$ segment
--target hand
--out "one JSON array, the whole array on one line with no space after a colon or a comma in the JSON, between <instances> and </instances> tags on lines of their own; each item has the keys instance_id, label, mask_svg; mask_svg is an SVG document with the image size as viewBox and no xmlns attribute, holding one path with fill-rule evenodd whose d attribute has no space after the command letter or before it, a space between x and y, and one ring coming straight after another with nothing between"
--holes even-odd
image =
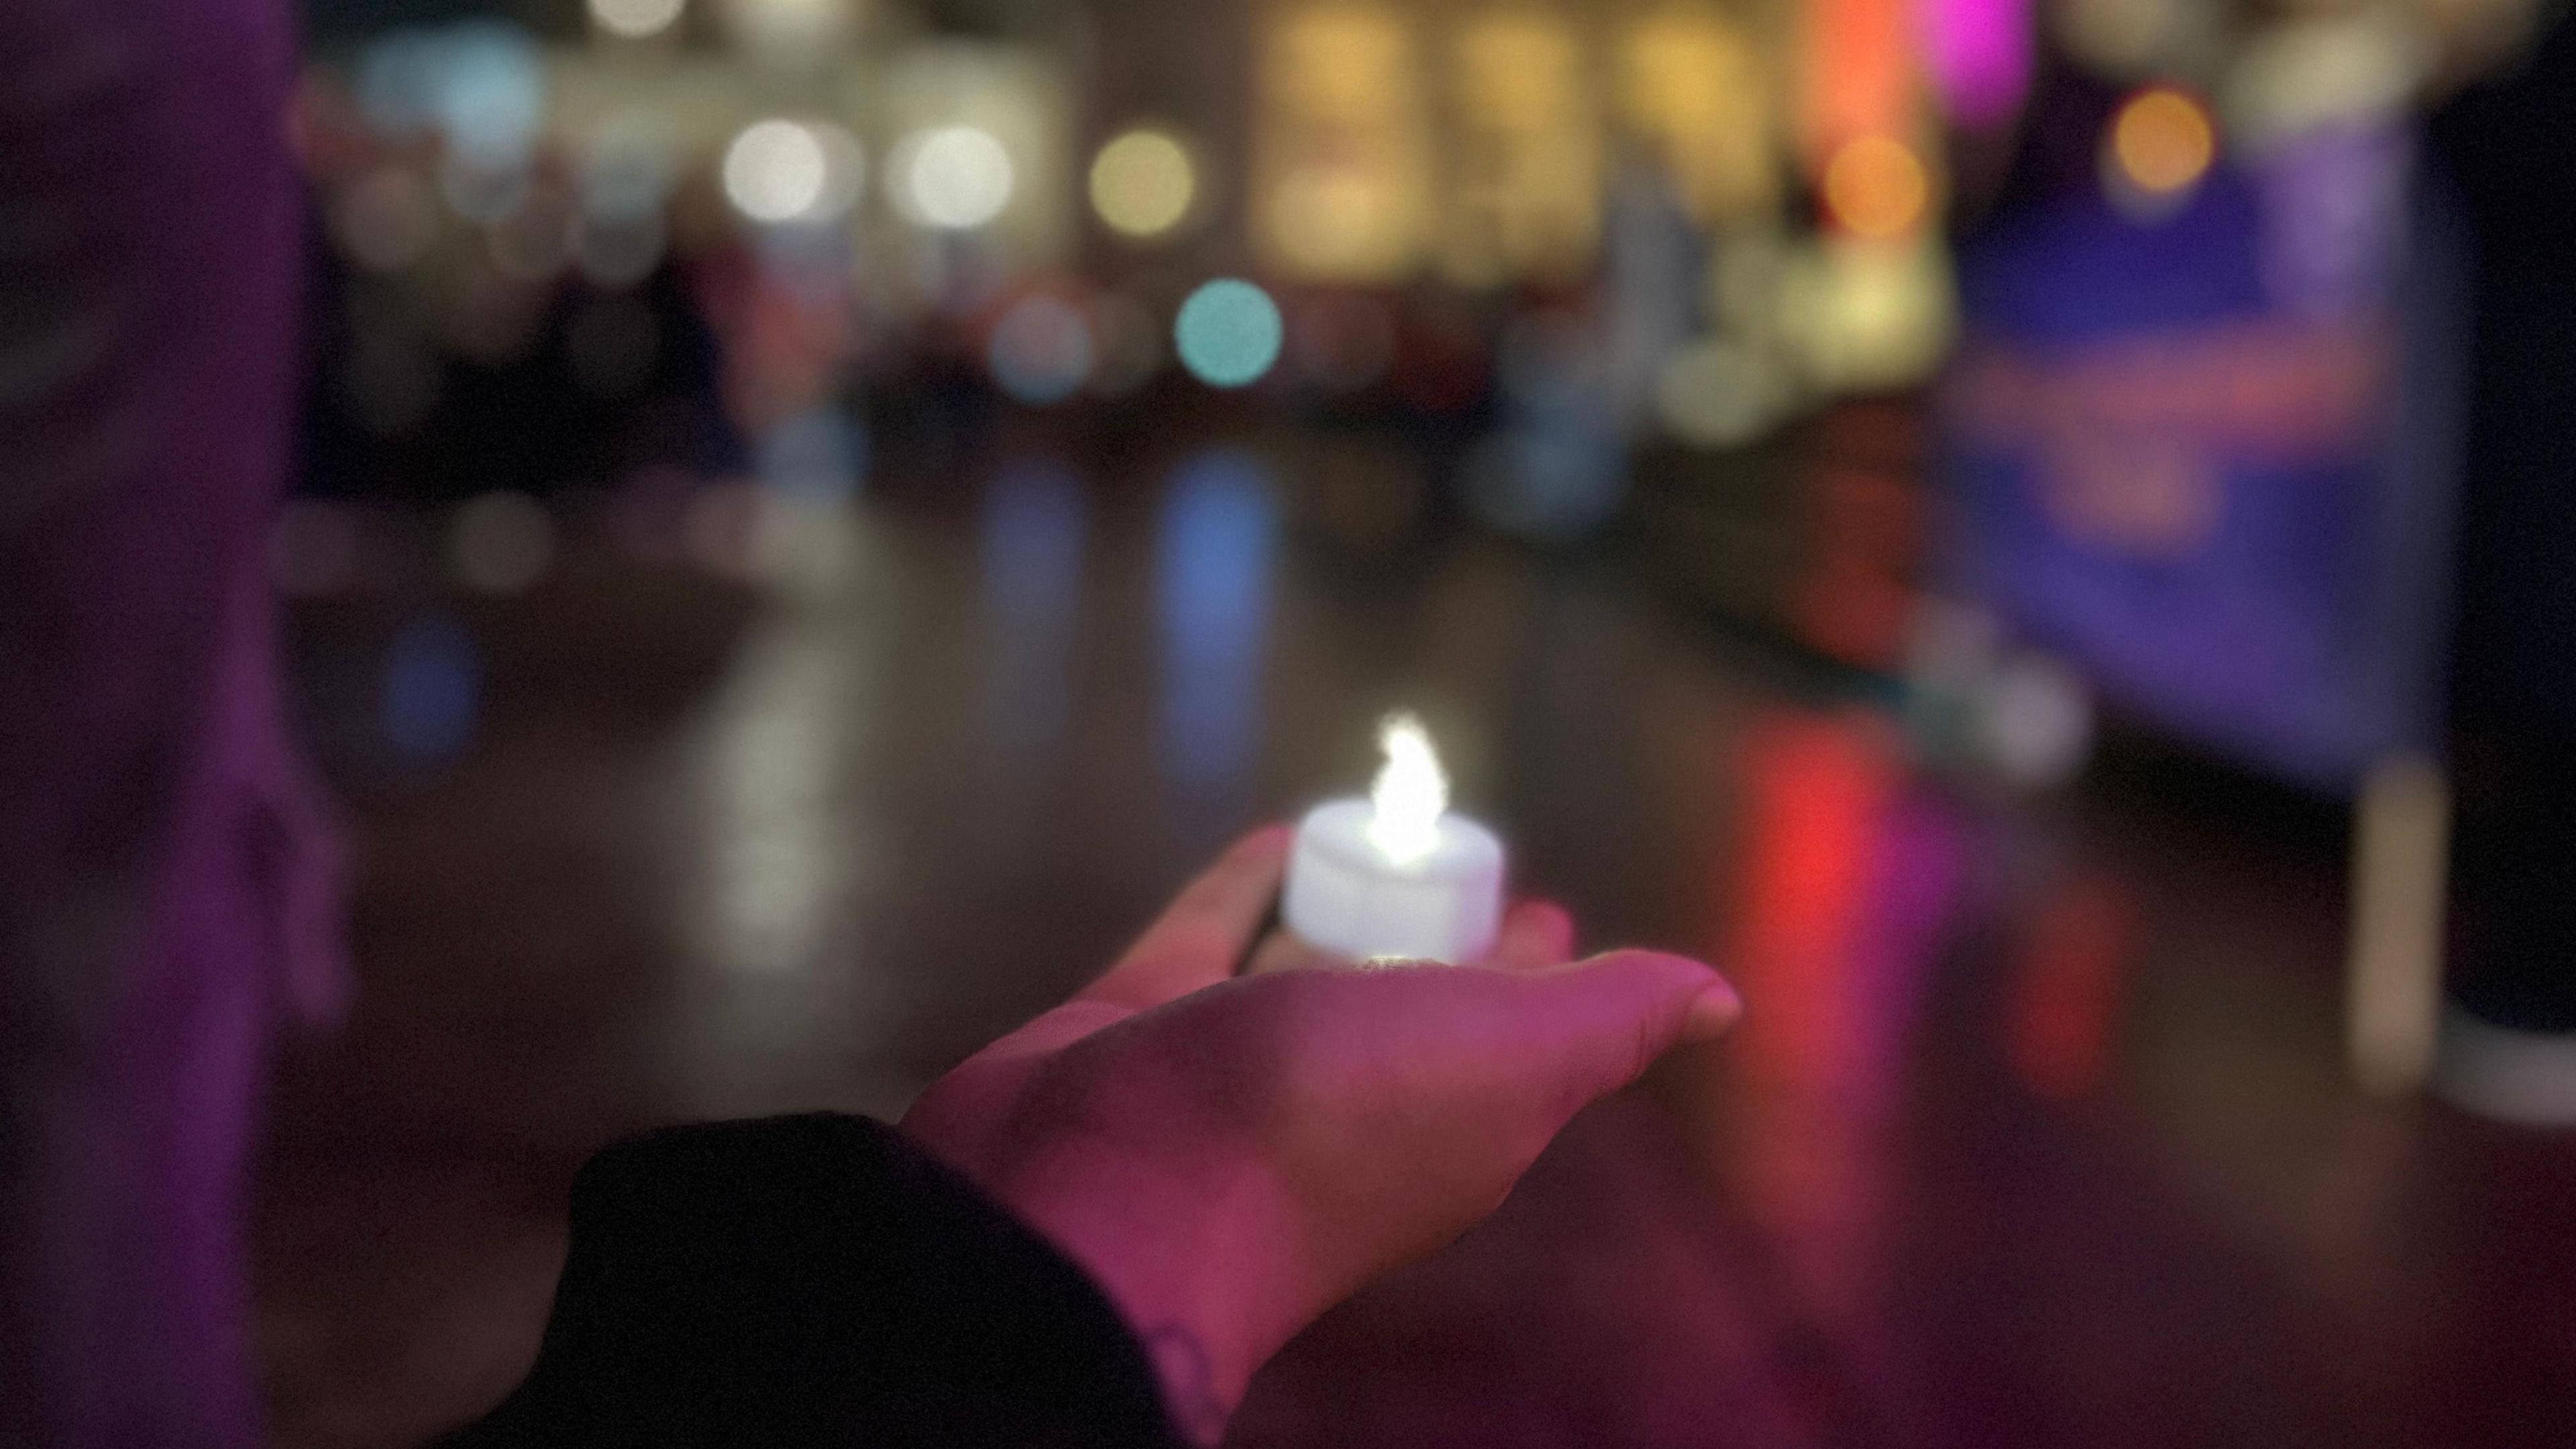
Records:
<instances>
[{"instance_id":1,"label":"hand","mask_svg":"<svg viewBox=\"0 0 2576 1449\"><path fill-rule=\"evenodd\" d=\"M1438 1249L1492 1210L1562 1125L1582 1106L1632 1080L1671 1044L1721 1035L1741 1012L1733 990L1707 966L1680 957L1626 950L1566 965L1571 923L1549 905L1515 907L1489 965L1274 971L1232 979L1278 888L1290 837L1280 828L1248 836L1186 890L1110 971L1071 1001L990 1046L932 1085L903 1120L903 1131L962 1170L1083 1267L1129 1319L1152 1356L1179 1429L1213 1444L1257 1367L1312 1319L1380 1273ZM1265 944L1259 965L1289 964L1293 950Z\"/></svg>"}]
</instances>

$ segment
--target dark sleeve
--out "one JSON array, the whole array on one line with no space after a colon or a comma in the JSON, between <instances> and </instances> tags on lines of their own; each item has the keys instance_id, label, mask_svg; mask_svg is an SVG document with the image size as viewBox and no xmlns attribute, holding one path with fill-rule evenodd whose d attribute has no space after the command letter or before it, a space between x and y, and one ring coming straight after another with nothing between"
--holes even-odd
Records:
<instances>
[{"instance_id":1,"label":"dark sleeve","mask_svg":"<svg viewBox=\"0 0 2576 1449\"><path fill-rule=\"evenodd\" d=\"M512 1445L999 1446L1171 1446L1150 1366L1127 1327L1096 1287L1053 1248L888 1128L860 1117L820 1114L669 1129L607 1148L586 1164L573 1187L570 1250L536 1365L527 1381L491 1415L443 1442L457 1449Z\"/></svg>"}]
</instances>

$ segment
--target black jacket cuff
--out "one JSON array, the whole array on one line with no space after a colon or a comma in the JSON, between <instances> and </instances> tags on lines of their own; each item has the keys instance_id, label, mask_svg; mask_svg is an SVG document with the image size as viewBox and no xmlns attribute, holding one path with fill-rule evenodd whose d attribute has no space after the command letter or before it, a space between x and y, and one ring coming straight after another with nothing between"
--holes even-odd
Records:
<instances>
[{"instance_id":1,"label":"black jacket cuff","mask_svg":"<svg viewBox=\"0 0 2576 1449\"><path fill-rule=\"evenodd\" d=\"M1072 1263L954 1173L881 1124L853 1116L819 1114L671 1128L605 1148L584 1167L573 1187L570 1250L536 1367L515 1396L451 1444L995 1446L1164 1446L1173 1444L1147 1358L1108 1300Z\"/></svg>"}]
</instances>

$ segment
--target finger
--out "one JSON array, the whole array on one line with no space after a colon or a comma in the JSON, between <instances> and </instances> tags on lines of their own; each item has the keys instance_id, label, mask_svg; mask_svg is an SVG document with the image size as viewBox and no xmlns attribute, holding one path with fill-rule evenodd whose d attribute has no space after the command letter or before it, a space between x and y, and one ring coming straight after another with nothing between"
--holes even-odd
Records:
<instances>
[{"instance_id":1,"label":"finger","mask_svg":"<svg viewBox=\"0 0 2576 1449\"><path fill-rule=\"evenodd\" d=\"M1531 900L1516 905L1507 912L1485 963L1497 969L1518 972L1536 971L1562 965L1571 958L1575 925L1569 913L1551 901Z\"/></svg>"},{"instance_id":2,"label":"finger","mask_svg":"<svg viewBox=\"0 0 2576 1449\"><path fill-rule=\"evenodd\" d=\"M1625 1086L1676 1043L1712 1040L1728 1031L1742 1015L1742 998L1713 968L1689 958L1652 951L1622 950L1519 979L1523 988L1515 1005L1537 1047L1533 1059L1551 1064L1558 1074L1557 1084L1577 1105Z\"/></svg>"},{"instance_id":3,"label":"finger","mask_svg":"<svg viewBox=\"0 0 2576 1449\"><path fill-rule=\"evenodd\" d=\"M1227 978L1268 915L1280 887L1291 836L1287 827L1275 826L1254 832L1235 843L1217 862L1184 889L1116 964L1075 999L1111 1002L1143 1010Z\"/></svg>"}]
</instances>

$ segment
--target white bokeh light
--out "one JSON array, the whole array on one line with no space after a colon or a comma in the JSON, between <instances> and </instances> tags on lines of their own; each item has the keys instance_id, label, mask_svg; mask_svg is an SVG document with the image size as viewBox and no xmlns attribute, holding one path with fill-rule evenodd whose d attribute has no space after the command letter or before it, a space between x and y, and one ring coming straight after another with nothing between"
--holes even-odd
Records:
<instances>
[{"instance_id":1,"label":"white bokeh light","mask_svg":"<svg viewBox=\"0 0 2576 1449\"><path fill-rule=\"evenodd\" d=\"M594 22L604 31L624 38L644 38L666 31L677 21L685 7L686 0L588 0L588 10Z\"/></svg>"},{"instance_id":2,"label":"white bokeh light","mask_svg":"<svg viewBox=\"0 0 2576 1449\"><path fill-rule=\"evenodd\" d=\"M742 214L756 222L776 224L796 220L820 209L830 187L830 159L824 143L812 128L790 120L774 118L753 123L738 134L728 147L722 163L722 182L728 198Z\"/></svg>"},{"instance_id":3,"label":"white bokeh light","mask_svg":"<svg viewBox=\"0 0 2576 1449\"><path fill-rule=\"evenodd\" d=\"M967 230L990 223L1009 204L1017 177L1007 150L989 132L967 125L950 125L919 132L902 142L888 167L889 194L900 213L918 224L946 230Z\"/></svg>"}]
</instances>

